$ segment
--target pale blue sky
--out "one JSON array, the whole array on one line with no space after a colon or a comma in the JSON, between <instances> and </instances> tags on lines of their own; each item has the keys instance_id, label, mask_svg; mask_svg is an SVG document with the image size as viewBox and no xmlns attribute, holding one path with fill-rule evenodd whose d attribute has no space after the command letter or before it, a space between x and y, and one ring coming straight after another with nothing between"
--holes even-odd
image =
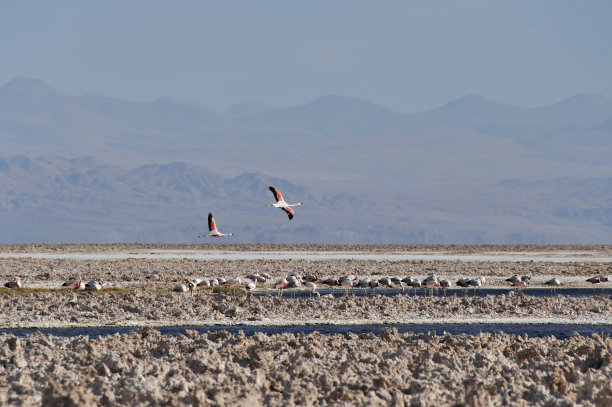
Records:
<instances>
[{"instance_id":1,"label":"pale blue sky","mask_svg":"<svg viewBox=\"0 0 612 407\"><path fill-rule=\"evenodd\" d=\"M308 103L321 95L334 94L364 98L404 114L430 109L470 93L477 93L494 100L522 107L536 107L556 102L580 92L595 92L612 98L612 0L577 1L560 0L372 1L348 0L324 1L100 1L8 1L0 4L0 87L17 76L42 79L61 92L77 96L89 93L140 101L152 100L162 96L190 99L215 110L223 110L240 101L254 99L280 108Z\"/></svg>"}]
</instances>

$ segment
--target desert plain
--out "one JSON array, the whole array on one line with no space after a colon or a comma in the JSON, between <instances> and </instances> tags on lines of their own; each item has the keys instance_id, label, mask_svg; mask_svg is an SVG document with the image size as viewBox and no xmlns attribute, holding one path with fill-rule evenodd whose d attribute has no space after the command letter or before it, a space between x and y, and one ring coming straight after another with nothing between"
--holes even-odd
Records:
<instances>
[{"instance_id":1,"label":"desert plain","mask_svg":"<svg viewBox=\"0 0 612 407\"><path fill-rule=\"evenodd\" d=\"M518 324L612 324L611 295L597 292L587 278L612 272L612 246L370 246L298 245L108 245L0 245L0 278L3 283L19 276L24 284L22 290L1 289L0 380L0 405L480 405L612 405L612 338L607 334L570 335L564 339L500 333L448 334L397 332L387 324L509 323ZM454 283L458 278L486 277L486 287L506 288L496 295L474 296L454 287L442 294L413 296L409 292L383 296L380 288L360 297L348 291L339 295L300 295L293 299L291 289L280 293L272 287L274 280L292 274L317 274L322 278L351 274L371 278L440 275ZM313 326L370 324L380 329L364 334L255 334L250 336L224 331L164 335L155 326ZM268 273L273 277L252 292L198 288L193 292L174 292L173 287L188 279L241 278L253 273ZM137 327L136 331L93 338L86 335L70 337L36 332L24 336L10 330L27 328L94 327L98 326ZM575 297L561 294L539 297L529 295L529 289L548 287L543 282L557 276L562 286L593 291L591 295ZM63 282L71 278L102 279L104 289L94 292L61 288ZM504 280L513 275L531 275L530 285L522 290L514 289ZM145 278L150 274L162 274L161 282Z\"/></svg>"}]
</instances>

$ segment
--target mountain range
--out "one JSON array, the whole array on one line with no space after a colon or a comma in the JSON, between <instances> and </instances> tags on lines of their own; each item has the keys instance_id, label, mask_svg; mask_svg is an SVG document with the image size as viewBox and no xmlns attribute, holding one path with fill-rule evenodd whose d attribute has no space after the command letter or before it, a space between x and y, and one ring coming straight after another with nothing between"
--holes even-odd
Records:
<instances>
[{"instance_id":1,"label":"mountain range","mask_svg":"<svg viewBox=\"0 0 612 407\"><path fill-rule=\"evenodd\" d=\"M240 103L222 113L193 102L163 98L150 102L133 102L96 95L74 96L63 95L41 80L17 78L0 88L0 242L193 242L205 226L208 211L214 212L221 231L235 232L234 241L251 242L388 243L612 243L612 101L598 94L579 94L549 106L529 110L496 102L477 95L468 95L430 111L404 115L362 99L331 95L323 96L306 105L282 109L252 101ZM291 222L280 210L263 207L273 199L267 186L276 185L289 200L304 201Z\"/></svg>"}]
</instances>

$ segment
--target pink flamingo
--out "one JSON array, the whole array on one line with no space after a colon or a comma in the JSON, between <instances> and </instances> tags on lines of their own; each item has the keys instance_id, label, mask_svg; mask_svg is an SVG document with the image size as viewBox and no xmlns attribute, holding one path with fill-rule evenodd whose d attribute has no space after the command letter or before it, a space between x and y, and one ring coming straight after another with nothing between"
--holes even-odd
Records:
<instances>
[{"instance_id":1,"label":"pink flamingo","mask_svg":"<svg viewBox=\"0 0 612 407\"><path fill-rule=\"evenodd\" d=\"M84 290L85 288L85 284L79 277L78 281L77 279L69 280L63 283L62 286L65 287L72 288L75 290Z\"/></svg>"},{"instance_id":2,"label":"pink flamingo","mask_svg":"<svg viewBox=\"0 0 612 407\"><path fill-rule=\"evenodd\" d=\"M592 283L592 284L596 284L601 282L601 277L598 275L587 279L586 281Z\"/></svg>"},{"instance_id":3,"label":"pink flamingo","mask_svg":"<svg viewBox=\"0 0 612 407\"><path fill-rule=\"evenodd\" d=\"M4 284L5 287L13 289L21 289L22 287L22 283L20 277L18 277Z\"/></svg>"},{"instance_id":4,"label":"pink flamingo","mask_svg":"<svg viewBox=\"0 0 612 407\"><path fill-rule=\"evenodd\" d=\"M269 204L265 207L274 207L279 208L286 212L290 221L294 216L294 212L291 206L297 206L302 205L302 201L295 204L287 204L283 198L282 194L273 186L269 186L269 190L273 193L276 201L274 204Z\"/></svg>"},{"instance_id":5,"label":"pink flamingo","mask_svg":"<svg viewBox=\"0 0 612 407\"><path fill-rule=\"evenodd\" d=\"M220 233L217 229L216 223L211 212L208 215L208 220L209 234L207 235L200 235L196 236L199 238L206 237L218 237L229 236L233 236L233 233Z\"/></svg>"},{"instance_id":6,"label":"pink flamingo","mask_svg":"<svg viewBox=\"0 0 612 407\"><path fill-rule=\"evenodd\" d=\"M320 293L316 291L316 283L315 283L311 281L306 281L308 282L304 283L304 286L312 292L310 292L310 296L311 296L316 293L317 296L320 296Z\"/></svg>"},{"instance_id":7,"label":"pink flamingo","mask_svg":"<svg viewBox=\"0 0 612 407\"><path fill-rule=\"evenodd\" d=\"M282 289L286 288L289 284L288 280L286 278L282 278L282 279L277 280L275 284L275 288L279 290L279 296L283 295L282 294Z\"/></svg>"},{"instance_id":8,"label":"pink flamingo","mask_svg":"<svg viewBox=\"0 0 612 407\"><path fill-rule=\"evenodd\" d=\"M96 291L101 290L102 288L103 281L101 280L90 280L85 286L85 288L89 290Z\"/></svg>"},{"instance_id":9,"label":"pink flamingo","mask_svg":"<svg viewBox=\"0 0 612 407\"><path fill-rule=\"evenodd\" d=\"M225 286L238 286L242 284L241 280L239 278L235 278L226 281L222 284Z\"/></svg>"},{"instance_id":10,"label":"pink flamingo","mask_svg":"<svg viewBox=\"0 0 612 407\"><path fill-rule=\"evenodd\" d=\"M184 292L188 291L188 290L187 286L183 283L181 283L177 285L173 288L173 291L178 292Z\"/></svg>"},{"instance_id":11,"label":"pink flamingo","mask_svg":"<svg viewBox=\"0 0 612 407\"><path fill-rule=\"evenodd\" d=\"M348 279L342 279L341 282L341 286L345 288L345 296L347 296L350 290L353 286L353 281Z\"/></svg>"}]
</instances>

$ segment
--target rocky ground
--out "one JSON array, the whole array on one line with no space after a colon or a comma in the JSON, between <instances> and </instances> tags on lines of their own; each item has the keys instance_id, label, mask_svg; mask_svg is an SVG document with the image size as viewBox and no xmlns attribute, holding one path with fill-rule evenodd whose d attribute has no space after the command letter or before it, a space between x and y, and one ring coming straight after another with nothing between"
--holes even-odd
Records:
<instances>
[{"instance_id":1,"label":"rocky ground","mask_svg":"<svg viewBox=\"0 0 612 407\"><path fill-rule=\"evenodd\" d=\"M33 334L24 339L0 335L0 405L74 406L79 405L190 405L285 406L289 405L458 406L540 405L545 406L612 406L612 338L594 335L587 338L576 335L562 341L552 337L532 338L503 334L456 335L398 334L394 329L382 329L379 334L345 335L272 335L256 334L250 337L223 331L201 334L189 330L185 336L162 335L155 330L144 328L137 332L91 339L87 337L65 338Z\"/></svg>"},{"instance_id":2,"label":"rocky ground","mask_svg":"<svg viewBox=\"0 0 612 407\"><path fill-rule=\"evenodd\" d=\"M293 299L290 295L253 296L246 293L231 295L201 290L193 294L139 289L76 293L71 290L26 293L0 292L0 312L3 317L0 327L40 327L115 325L122 326L221 324L225 325L248 324L285 324L350 323L457 322L493 322L506 319L528 322L539 320L559 322L609 323L612 319L612 299L608 294L573 298L567 296L535 297L511 292L507 295L480 297L465 297L458 295L443 297L379 296L359 297L355 296L298 298Z\"/></svg>"},{"instance_id":3,"label":"rocky ground","mask_svg":"<svg viewBox=\"0 0 612 407\"><path fill-rule=\"evenodd\" d=\"M37 333L22 339L10 334L0 335L0 405L314 405L612 405L612 339L606 335L587 337L574 335L564 340L499 334L459 335L429 335L401 334L383 327L380 335L255 335L251 337L223 332L170 336L148 328L155 325L242 324L269 325L285 324L421 322L573 322L611 324L612 318L611 296L603 294L573 298L562 295L540 299L512 290L500 296L466 297L459 291L450 291L447 297L371 296L292 298L288 292L284 296L216 293L209 289L199 289L193 294L171 292L172 287L186 278L238 277L253 272L268 272L274 276L317 271L322 276L353 274L375 277L412 275L421 278L432 272L451 278L485 276L489 285L505 286L507 276L531 274L536 286L552 275L565 279L564 285L585 286L584 278L610 269L610 263L586 262L512 262L313 260L225 260L203 261L183 259L84 259L4 258L0 260L0 277L5 281L19 274L28 288L20 290L0 289L0 327L87 326L112 325L143 326L138 332L97 338L63 338ZM96 246L32 246L1 246L0 252L70 252L153 250L161 246L100 245ZM96 293L58 288L65 279L77 277L104 279L106 288ZM458 252L538 250L542 247L443 247ZM567 250L610 254L610 247L546 247L546 250ZM248 250L284 250L284 247L248 245ZM152 283L144 276L162 272L164 281ZM360 245L358 250L382 250L380 246L367 249ZM356 248L342 246L336 249L348 251ZM441 250L418 246L415 250Z\"/></svg>"}]
</instances>

